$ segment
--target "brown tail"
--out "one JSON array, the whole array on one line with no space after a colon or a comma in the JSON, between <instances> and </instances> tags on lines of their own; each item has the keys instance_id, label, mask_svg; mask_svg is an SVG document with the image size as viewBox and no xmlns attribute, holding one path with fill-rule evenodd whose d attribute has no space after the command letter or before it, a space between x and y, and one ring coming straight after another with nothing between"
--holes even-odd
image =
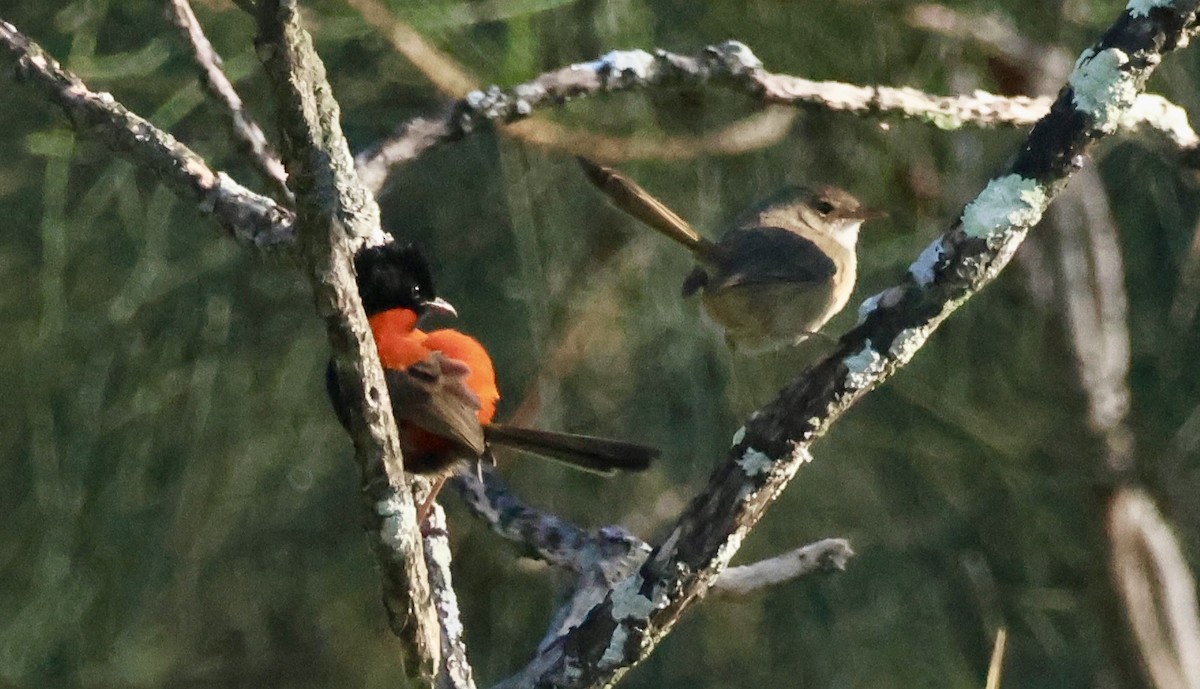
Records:
<instances>
[{"instance_id":1,"label":"brown tail","mask_svg":"<svg viewBox=\"0 0 1200 689\"><path fill-rule=\"evenodd\" d=\"M489 424L484 427L486 441L529 452L560 461L573 467L604 475L611 475L618 471L641 471L647 469L651 460L659 456L659 451L654 448L633 443L589 436L561 433L495 424Z\"/></svg>"},{"instance_id":2,"label":"brown tail","mask_svg":"<svg viewBox=\"0 0 1200 689\"><path fill-rule=\"evenodd\" d=\"M684 246L700 260L705 260L711 255L713 244L701 236L683 219L635 182L613 169L598 164L578 155L577 160L590 182L608 196L618 208Z\"/></svg>"}]
</instances>

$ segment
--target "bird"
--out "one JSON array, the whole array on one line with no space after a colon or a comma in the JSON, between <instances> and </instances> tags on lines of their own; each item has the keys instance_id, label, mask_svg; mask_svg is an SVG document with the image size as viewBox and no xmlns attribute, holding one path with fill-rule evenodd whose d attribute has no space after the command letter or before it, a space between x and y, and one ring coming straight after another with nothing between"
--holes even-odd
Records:
<instances>
[{"instance_id":1,"label":"bird","mask_svg":"<svg viewBox=\"0 0 1200 689\"><path fill-rule=\"evenodd\" d=\"M887 214L864 206L851 194L831 185L788 185L737 215L717 242L705 238L677 214L624 174L582 157L576 157L588 180L608 196L617 207L686 248L698 264L683 282L682 295L688 297L702 291L702 303L710 318L724 328L726 342L732 350L763 351L799 343L818 333L823 326L846 306L855 285L857 269L856 244L861 223Z\"/></svg>"},{"instance_id":2,"label":"bird","mask_svg":"<svg viewBox=\"0 0 1200 689\"><path fill-rule=\"evenodd\" d=\"M419 521L423 521L445 479L464 463L491 459L490 446L501 445L558 460L575 468L609 476L618 471L643 471L660 454L656 448L626 441L518 427L493 422L500 396L493 363L483 344L471 336L450 328L426 332L417 327L424 316L439 313L456 317L455 308L436 294L428 262L417 246L393 242L361 249L354 258L356 281L381 362L398 431L406 472L435 478L435 487L418 511ZM340 422L349 429L347 405L332 360L327 369L327 392Z\"/></svg>"}]
</instances>

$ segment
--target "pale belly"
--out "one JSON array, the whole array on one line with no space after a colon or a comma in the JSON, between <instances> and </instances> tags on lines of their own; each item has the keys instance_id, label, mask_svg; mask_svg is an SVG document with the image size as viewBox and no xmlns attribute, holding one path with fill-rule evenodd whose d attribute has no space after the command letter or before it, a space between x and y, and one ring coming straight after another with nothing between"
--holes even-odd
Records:
<instances>
[{"instance_id":1,"label":"pale belly","mask_svg":"<svg viewBox=\"0 0 1200 689\"><path fill-rule=\"evenodd\" d=\"M821 284L806 284L784 283L734 286L703 293L703 303L710 317L724 328L731 346L754 349L779 347L796 343L819 331L830 318L844 308L852 290L852 283L834 292L832 281Z\"/></svg>"}]
</instances>

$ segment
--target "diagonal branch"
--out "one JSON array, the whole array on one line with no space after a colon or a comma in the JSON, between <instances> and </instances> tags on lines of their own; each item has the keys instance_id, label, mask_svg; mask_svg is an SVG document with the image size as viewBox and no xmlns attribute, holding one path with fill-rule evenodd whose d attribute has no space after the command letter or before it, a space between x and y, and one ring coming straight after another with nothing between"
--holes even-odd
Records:
<instances>
[{"instance_id":1,"label":"diagonal branch","mask_svg":"<svg viewBox=\"0 0 1200 689\"><path fill-rule=\"evenodd\" d=\"M190 46L193 61L198 69L201 85L214 101L221 105L237 147L255 167L261 176L270 186L275 195L290 205L294 200L286 184L286 173L283 165L270 146L263 131L247 110L241 98L223 70L223 60L211 45L194 13L188 0L169 0L169 20L181 33Z\"/></svg>"},{"instance_id":2,"label":"diagonal branch","mask_svg":"<svg viewBox=\"0 0 1200 689\"><path fill-rule=\"evenodd\" d=\"M200 156L172 136L122 106L109 93L92 91L74 74L64 69L39 46L18 31L13 25L0 21L0 60L15 65L17 78L63 109L74 126L80 133L99 140L120 156L155 173L176 195L194 204L203 212L212 214L229 235L241 243L267 250L289 245L293 240L294 214L268 198L251 192L223 172L213 171Z\"/></svg>"},{"instance_id":3,"label":"diagonal branch","mask_svg":"<svg viewBox=\"0 0 1200 689\"><path fill-rule=\"evenodd\" d=\"M928 247L910 268L906 281L868 300L860 309L861 324L841 338L837 350L783 390L777 399L749 417L745 427L736 434L726 462L714 472L705 491L691 503L668 536L638 571L617 584L578 624L543 647L527 667L504 686L608 687L653 650L691 603L704 594L740 547L741 541L802 465L811 460L810 445L854 404L910 360L944 318L996 276L1096 141L1115 132L1163 54L1185 44L1197 32L1195 2L1134 2L1095 45L1084 52L1048 114L1032 130L1007 174L991 181L950 230Z\"/></svg>"},{"instance_id":4,"label":"diagonal branch","mask_svg":"<svg viewBox=\"0 0 1200 689\"><path fill-rule=\"evenodd\" d=\"M384 241L377 204L355 175L352 159L340 125L340 114L322 63L300 21L295 0L263 0L258 3L258 52L273 86L282 132L282 153L297 206L298 247L313 285L319 313L325 318L337 371L350 404L349 422L361 471L370 540L381 568L384 584L384 600L393 630L404 646L407 674L418 686L432 686L440 668L441 636L419 534L412 494L407 485L388 392L354 279L351 259L360 245Z\"/></svg>"}]
</instances>

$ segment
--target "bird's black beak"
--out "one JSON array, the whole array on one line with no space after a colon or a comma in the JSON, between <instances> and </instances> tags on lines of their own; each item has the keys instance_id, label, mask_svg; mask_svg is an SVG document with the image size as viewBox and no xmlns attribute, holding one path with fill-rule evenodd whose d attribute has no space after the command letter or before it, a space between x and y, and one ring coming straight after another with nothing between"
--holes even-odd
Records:
<instances>
[{"instance_id":1,"label":"bird's black beak","mask_svg":"<svg viewBox=\"0 0 1200 689\"><path fill-rule=\"evenodd\" d=\"M424 315L436 313L453 317L457 317L457 311L449 302L439 297L429 301L424 302L425 311Z\"/></svg>"}]
</instances>

